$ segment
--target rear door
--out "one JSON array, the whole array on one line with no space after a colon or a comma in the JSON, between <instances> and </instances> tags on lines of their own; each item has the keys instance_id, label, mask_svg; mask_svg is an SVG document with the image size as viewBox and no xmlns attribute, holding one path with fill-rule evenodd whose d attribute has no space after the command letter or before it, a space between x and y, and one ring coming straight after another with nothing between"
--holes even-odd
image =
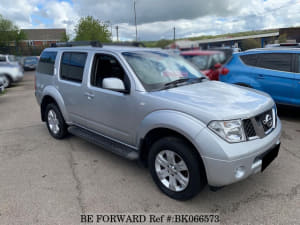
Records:
<instances>
[{"instance_id":1,"label":"rear door","mask_svg":"<svg viewBox=\"0 0 300 225\"><path fill-rule=\"evenodd\" d=\"M295 82L294 97L294 101L296 105L300 106L300 54L295 54L295 67L296 71L295 76Z\"/></svg>"},{"instance_id":2,"label":"rear door","mask_svg":"<svg viewBox=\"0 0 300 225\"><path fill-rule=\"evenodd\" d=\"M259 67L255 69L255 79L260 86L260 89L268 93L273 97L276 102L280 103L289 104L293 104L293 94L295 74L293 71L293 54L285 53L263 53L258 55L258 60L257 67Z\"/></svg>"},{"instance_id":3,"label":"rear door","mask_svg":"<svg viewBox=\"0 0 300 225\"><path fill-rule=\"evenodd\" d=\"M87 69L86 63L87 61L88 53L83 51L66 51L62 53L61 58L59 71L58 82L58 88L63 98L65 106L69 114L71 121L80 124L84 124L84 115L85 109L83 106L83 102L87 100L84 97L84 89L83 78L84 74Z\"/></svg>"}]
</instances>

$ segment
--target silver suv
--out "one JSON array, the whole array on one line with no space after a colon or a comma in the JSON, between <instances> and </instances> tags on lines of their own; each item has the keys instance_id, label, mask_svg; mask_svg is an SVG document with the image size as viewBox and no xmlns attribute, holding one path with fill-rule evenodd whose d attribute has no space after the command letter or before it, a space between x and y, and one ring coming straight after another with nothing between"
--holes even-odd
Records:
<instances>
[{"instance_id":1,"label":"silver suv","mask_svg":"<svg viewBox=\"0 0 300 225\"><path fill-rule=\"evenodd\" d=\"M54 47L45 49L41 55L36 74L36 97L41 109L41 119L46 122L49 132L54 138L61 139L70 133L83 138L117 154L133 160L138 159L148 168L157 186L170 197L181 200L192 198L207 184L214 189L242 180L253 174L264 170L277 156L280 145L281 123L277 116L276 107L273 100L265 93L216 81L210 81L189 63L179 56L170 54L162 50L119 46L109 46L92 43L92 46L76 46L69 44L65 47Z\"/></svg>"}]
</instances>

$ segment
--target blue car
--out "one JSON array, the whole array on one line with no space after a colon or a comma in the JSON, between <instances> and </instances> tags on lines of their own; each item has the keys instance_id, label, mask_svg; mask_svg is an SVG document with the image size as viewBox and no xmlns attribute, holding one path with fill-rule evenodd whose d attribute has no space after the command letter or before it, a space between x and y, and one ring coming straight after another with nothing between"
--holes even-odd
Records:
<instances>
[{"instance_id":1,"label":"blue car","mask_svg":"<svg viewBox=\"0 0 300 225\"><path fill-rule=\"evenodd\" d=\"M234 54L221 71L221 74L219 80L224 82L254 88L269 93L278 104L297 106L300 107L300 49L289 49L256 49Z\"/></svg>"}]
</instances>

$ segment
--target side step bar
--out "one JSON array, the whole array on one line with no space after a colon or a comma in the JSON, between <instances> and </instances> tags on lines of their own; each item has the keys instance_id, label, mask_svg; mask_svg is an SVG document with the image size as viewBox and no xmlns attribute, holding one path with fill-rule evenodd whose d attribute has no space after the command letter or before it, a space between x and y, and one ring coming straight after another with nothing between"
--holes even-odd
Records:
<instances>
[{"instance_id":1,"label":"side step bar","mask_svg":"<svg viewBox=\"0 0 300 225\"><path fill-rule=\"evenodd\" d=\"M75 126L70 126L68 129L69 133L84 139L87 141L97 145L105 149L130 160L135 160L139 158L139 156L138 152L134 149L120 143L114 141L103 136L94 133L82 128Z\"/></svg>"}]
</instances>

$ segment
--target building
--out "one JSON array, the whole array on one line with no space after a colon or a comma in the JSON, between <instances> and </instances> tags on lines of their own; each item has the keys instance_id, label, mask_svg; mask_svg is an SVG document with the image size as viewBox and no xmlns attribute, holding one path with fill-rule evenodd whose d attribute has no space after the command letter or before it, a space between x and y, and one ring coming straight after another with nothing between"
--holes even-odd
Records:
<instances>
[{"instance_id":1,"label":"building","mask_svg":"<svg viewBox=\"0 0 300 225\"><path fill-rule=\"evenodd\" d=\"M172 43L165 48L170 49L178 49L182 51L185 50L195 49L199 49L199 45L194 41L186 40L179 40Z\"/></svg>"},{"instance_id":2,"label":"building","mask_svg":"<svg viewBox=\"0 0 300 225\"><path fill-rule=\"evenodd\" d=\"M22 29L26 36L26 40L22 41L28 46L32 46L36 47L41 46L48 46L52 44L53 43L60 42L62 38L66 35L66 29L62 28L55 29L57 28L53 29Z\"/></svg>"}]
</instances>

